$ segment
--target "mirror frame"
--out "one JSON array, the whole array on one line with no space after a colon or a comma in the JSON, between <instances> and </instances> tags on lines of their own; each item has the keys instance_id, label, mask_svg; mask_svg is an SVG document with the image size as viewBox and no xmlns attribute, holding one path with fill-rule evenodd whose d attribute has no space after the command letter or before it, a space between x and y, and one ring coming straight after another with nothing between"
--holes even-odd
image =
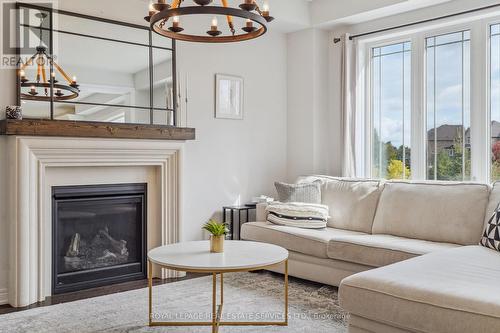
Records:
<instances>
[{"instance_id":1,"label":"mirror frame","mask_svg":"<svg viewBox=\"0 0 500 333\"><path fill-rule=\"evenodd\" d=\"M88 105L116 107L125 107L135 109L149 110L149 125L162 126L166 126L170 127L173 125L154 125L154 115L155 111L172 112L173 124L174 128L178 126L178 116L177 75L176 52L176 41L171 38L171 48L153 45L153 33L149 26L145 26L131 23L124 22L68 11L33 4L16 2L17 18L17 41L16 54L20 60L21 52L20 42L21 28L31 26L21 23L20 17L22 9L30 9L44 11L49 14L49 34L50 42L48 54L52 56L54 43L53 36L53 32L64 33L64 31L58 31L53 28L54 14L66 15L78 18L143 30L147 31L149 36L148 41L143 44L99 36L82 34L80 33L74 35L86 38L92 38L128 44L143 46L149 49L148 65L149 69L149 107L145 106L119 105L80 102L62 101L54 101L54 84L50 82L50 97L49 101L50 107L50 120L54 120L54 103L62 103ZM172 52L172 76L173 102L172 108L168 108L167 104L165 108L155 107L154 102L154 73L153 54L154 50L167 50ZM28 100L46 103L36 97L24 98L21 97L21 82L20 77L17 72L16 79L17 102L19 106L22 100ZM145 125L136 123L127 123L134 125ZM106 122L101 123L106 124Z\"/></svg>"}]
</instances>

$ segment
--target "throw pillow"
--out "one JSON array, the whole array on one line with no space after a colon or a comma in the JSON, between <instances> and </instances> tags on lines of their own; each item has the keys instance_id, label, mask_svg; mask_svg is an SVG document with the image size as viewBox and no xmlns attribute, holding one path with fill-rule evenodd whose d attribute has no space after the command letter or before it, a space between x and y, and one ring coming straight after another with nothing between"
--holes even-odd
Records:
<instances>
[{"instance_id":1,"label":"throw pillow","mask_svg":"<svg viewBox=\"0 0 500 333\"><path fill-rule=\"evenodd\" d=\"M483 236L480 242L480 245L500 252L500 203L496 208L493 214L486 225L483 234Z\"/></svg>"},{"instance_id":2,"label":"throw pillow","mask_svg":"<svg viewBox=\"0 0 500 333\"><path fill-rule=\"evenodd\" d=\"M290 184L279 182L275 182L275 186L278 194L278 198L280 202L298 202L320 204L321 202L321 182L322 181L318 180L311 183Z\"/></svg>"},{"instance_id":3,"label":"throw pillow","mask_svg":"<svg viewBox=\"0 0 500 333\"><path fill-rule=\"evenodd\" d=\"M289 203L273 202L268 205L266 209L268 213L267 218L268 221L274 224L288 226L303 228L314 229L325 228L329 217L329 210L328 206L319 204L297 203Z\"/></svg>"}]
</instances>

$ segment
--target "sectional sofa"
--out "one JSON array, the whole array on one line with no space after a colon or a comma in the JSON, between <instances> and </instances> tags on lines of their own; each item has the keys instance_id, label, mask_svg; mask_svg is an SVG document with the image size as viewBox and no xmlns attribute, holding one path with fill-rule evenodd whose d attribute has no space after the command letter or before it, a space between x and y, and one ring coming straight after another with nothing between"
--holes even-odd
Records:
<instances>
[{"instance_id":1,"label":"sectional sofa","mask_svg":"<svg viewBox=\"0 0 500 333\"><path fill-rule=\"evenodd\" d=\"M277 244L290 250L289 273L294 276L339 287L340 302L344 309L350 312L349 333L442 332L500 332L500 253L477 245L481 237L484 225L500 201L500 183L492 186L474 183L436 182L414 182L346 179L321 176L300 177L298 182L322 181L322 203L330 207L330 217L327 229L313 230L274 225L266 222L265 205L258 205L257 221L244 224L241 231L242 239Z\"/></svg>"}]
</instances>

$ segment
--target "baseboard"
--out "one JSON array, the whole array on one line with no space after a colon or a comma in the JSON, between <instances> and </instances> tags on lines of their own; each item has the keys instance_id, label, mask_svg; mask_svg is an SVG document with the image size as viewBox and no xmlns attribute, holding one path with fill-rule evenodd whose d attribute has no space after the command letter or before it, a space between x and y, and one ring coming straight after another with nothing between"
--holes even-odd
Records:
<instances>
[{"instance_id":1,"label":"baseboard","mask_svg":"<svg viewBox=\"0 0 500 333\"><path fill-rule=\"evenodd\" d=\"M7 289L0 289L0 305L8 304L8 294Z\"/></svg>"}]
</instances>

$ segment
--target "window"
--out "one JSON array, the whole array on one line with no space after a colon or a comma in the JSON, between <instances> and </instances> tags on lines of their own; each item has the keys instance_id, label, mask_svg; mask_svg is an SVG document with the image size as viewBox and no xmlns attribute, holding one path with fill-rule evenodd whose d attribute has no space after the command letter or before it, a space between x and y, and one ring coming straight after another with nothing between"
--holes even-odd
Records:
<instances>
[{"instance_id":1,"label":"window","mask_svg":"<svg viewBox=\"0 0 500 333\"><path fill-rule=\"evenodd\" d=\"M356 133L356 176L391 179L399 179L490 182L500 180L500 10L495 18L492 12L469 20L451 21L442 20L430 26L414 26L410 34L391 30L385 37L378 34L358 38L355 44L357 48L357 64L356 101L357 112L355 121Z\"/></svg>"},{"instance_id":2,"label":"window","mask_svg":"<svg viewBox=\"0 0 500 333\"><path fill-rule=\"evenodd\" d=\"M410 164L411 158L410 140L411 126L411 42L405 42L372 48L371 66L372 70L372 99L373 123L372 140L373 144L372 153L372 175L377 178L398 179L406 179L411 177Z\"/></svg>"},{"instance_id":3,"label":"window","mask_svg":"<svg viewBox=\"0 0 500 333\"><path fill-rule=\"evenodd\" d=\"M491 125L490 123L491 151L491 168L490 175L491 181L500 180L500 24L490 25L489 34L490 32L490 117Z\"/></svg>"},{"instance_id":4,"label":"window","mask_svg":"<svg viewBox=\"0 0 500 333\"><path fill-rule=\"evenodd\" d=\"M470 138L470 31L464 31L426 38L426 82L427 152L427 178L433 180L470 180L471 174L471 161Z\"/></svg>"}]
</instances>

